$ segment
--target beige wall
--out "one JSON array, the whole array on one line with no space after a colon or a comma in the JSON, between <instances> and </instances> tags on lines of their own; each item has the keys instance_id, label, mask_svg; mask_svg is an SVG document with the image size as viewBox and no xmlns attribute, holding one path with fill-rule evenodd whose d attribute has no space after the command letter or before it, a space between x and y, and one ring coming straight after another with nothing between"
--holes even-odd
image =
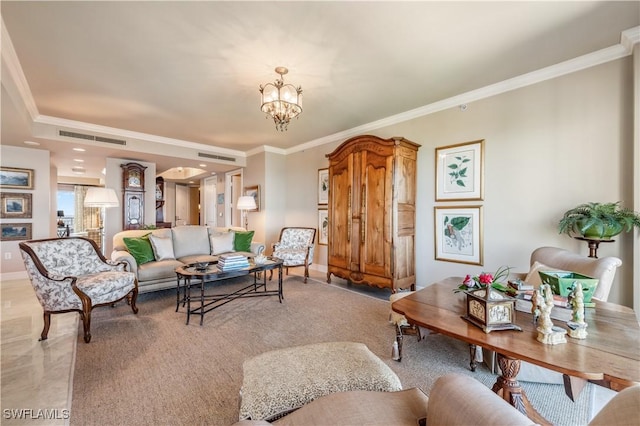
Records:
<instances>
[{"instance_id":1,"label":"beige wall","mask_svg":"<svg viewBox=\"0 0 640 426\"><path fill-rule=\"evenodd\" d=\"M417 286L425 286L445 277L494 271L503 264L517 271L528 271L531 250L548 244L588 255L587 244L558 234L556 226L564 211L580 203L590 201L622 201L625 206L633 207L633 135L632 58L628 57L565 76L471 103L465 111L455 108L380 129L372 133L382 137L402 136L423 146L419 149L416 252ZM484 266L476 266L434 260L434 246L435 148L478 139L485 139L485 191L483 204L484 216ZM288 155L286 159L287 225L317 225L317 169L328 165L325 155L338 146L338 142ZM615 243L601 244L598 256L618 256L624 261L618 273L609 300L631 306L633 301L633 233L619 236ZM326 246L320 246L316 252L315 268L326 270ZM475 202L438 202L438 206L479 204Z\"/></svg>"},{"instance_id":2,"label":"beige wall","mask_svg":"<svg viewBox=\"0 0 640 426\"><path fill-rule=\"evenodd\" d=\"M32 223L32 239L56 237L56 199L50 195L56 193L56 181L51 179L50 155L48 151L10 146L0 145L0 157L1 165L6 167L34 169L33 190L2 189L7 192L32 193L32 218L18 219L2 219L2 223ZM24 274L24 266L18 247L19 241L0 241L0 263L3 280L22 278Z\"/></svg>"}]
</instances>

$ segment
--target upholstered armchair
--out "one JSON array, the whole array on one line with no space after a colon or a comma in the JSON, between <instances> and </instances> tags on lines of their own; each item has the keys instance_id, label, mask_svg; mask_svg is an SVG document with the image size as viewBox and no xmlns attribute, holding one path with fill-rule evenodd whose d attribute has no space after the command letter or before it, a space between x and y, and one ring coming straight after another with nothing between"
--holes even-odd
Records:
<instances>
[{"instance_id":1,"label":"upholstered armchair","mask_svg":"<svg viewBox=\"0 0 640 426\"><path fill-rule=\"evenodd\" d=\"M89 343L91 338L90 328L92 308L103 305L111 305L127 297L134 314L138 312L136 305L138 290L138 283L134 274L125 270L125 264L115 264L108 261L99 251L95 242L86 238L77 237L25 241L19 244L25 267L38 299L44 310L44 325L40 340L47 340L51 314L75 311L79 312L83 322L85 343Z\"/></svg>"},{"instance_id":2,"label":"upholstered armchair","mask_svg":"<svg viewBox=\"0 0 640 426\"><path fill-rule=\"evenodd\" d=\"M286 227L281 230L278 242L272 244L273 252L273 256L283 260L283 266L285 266L287 275L289 267L304 266L305 270L304 275L305 284L309 275L308 268L311 263L312 265L315 244L314 244L316 229L303 227Z\"/></svg>"}]
</instances>

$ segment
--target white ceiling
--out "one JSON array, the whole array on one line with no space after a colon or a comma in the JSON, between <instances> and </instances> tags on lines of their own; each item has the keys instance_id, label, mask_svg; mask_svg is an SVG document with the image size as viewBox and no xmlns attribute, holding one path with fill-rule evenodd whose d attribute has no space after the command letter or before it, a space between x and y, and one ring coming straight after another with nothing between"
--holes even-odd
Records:
<instances>
[{"instance_id":1,"label":"white ceiling","mask_svg":"<svg viewBox=\"0 0 640 426\"><path fill-rule=\"evenodd\" d=\"M205 163L207 172L227 170L235 166L197 159L195 151L242 158L260 148L287 153L303 145L339 139L389 121L389 116L400 120L422 108L449 100L464 100L464 94L620 44L622 31L640 26L640 2L579 2L479 2L336 2L152 1L130 2L32 2L3 0L0 5L3 22L2 115L2 144L22 146L27 139L49 150L61 176L70 176L74 156L69 149L80 144L88 149L83 155L86 176L98 176L106 156L157 163L158 172L173 166L197 166ZM303 87L303 112L283 134L260 112L258 85L276 80L275 66L289 67L285 81ZM128 140L127 151L112 145L57 137L57 129L62 129Z\"/></svg>"}]
</instances>

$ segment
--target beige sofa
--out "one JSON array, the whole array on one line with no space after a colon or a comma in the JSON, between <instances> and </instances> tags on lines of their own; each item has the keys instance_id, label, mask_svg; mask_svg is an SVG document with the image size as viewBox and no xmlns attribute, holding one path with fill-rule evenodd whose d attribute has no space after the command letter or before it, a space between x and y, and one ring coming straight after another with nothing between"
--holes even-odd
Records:
<instances>
[{"instance_id":1,"label":"beige sofa","mask_svg":"<svg viewBox=\"0 0 640 426\"><path fill-rule=\"evenodd\" d=\"M116 233L113 238L113 250L111 254L111 260L118 262L125 262L128 266L128 271L134 272L138 280L139 292L141 293L175 287L176 283L176 268L185 264L200 262L212 262L217 261L219 254L234 252L228 241L233 241L233 233L240 231L245 232L244 228L235 227L227 228L218 228L202 226L178 226L173 228L164 228L152 230L127 230ZM154 251L155 260L139 265L129 251L124 241L124 237L139 238L149 234L157 237L156 241L166 241L170 246L163 257ZM236 252L247 256L252 257L265 250L265 243L252 241L249 252Z\"/></svg>"},{"instance_id":2,"label":"beige sofa","mask_svg":"<svg viewBox=\"0 0 640 426\"><path fill-rule=\"evenodd\" d=\"M290 425L324 425L341 426L364 425L431 425L474 425L478 426L513 425L532 425L536 424L480 382L471 377L458 374L449 374L439 378L431 389L428 397L420 390L415 388L394 392L354 391L334 393L317 399L290 414L271 423L261 420L245 420L238 422L234 426L259 426L273 424L281 426ZM640 404L640 386L634 386L616 394L590 422L588 426L616 426L636 424L638 419L638 404Z\"/></svg>"}]
</instances>

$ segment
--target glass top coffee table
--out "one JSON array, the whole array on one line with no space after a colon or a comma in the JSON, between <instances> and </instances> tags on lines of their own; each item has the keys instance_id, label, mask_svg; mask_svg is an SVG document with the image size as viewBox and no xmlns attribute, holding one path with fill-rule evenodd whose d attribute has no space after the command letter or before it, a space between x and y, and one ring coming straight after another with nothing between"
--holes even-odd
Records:
<instances>
[{"instance_id":1,"label":"glass top coffee table","mask_svg":"<svg viewBox=\"0 0 640 426\"><path fill-rule=\"evenodd\" d=\"M209 312L239 298L270 296L278 296L280 304L283 298L282 279L282 260L274 257L267 257L264 264L256 264L253 259L249 259L249 267L221 272L216 262L212 262L197 268L195 264L184 265L176 268L177 281L176 292L177 298L176 313L179 309L181 303L184 308L186 304L187 315L186 324L189 324L191 314L200 316L200 325L203 325L204 315ZM207 284L216 283L226 280L247 275L253 275L253 282L237 290L227 293L218 292L214 293L205 291ZM265 271L273 271L275 268L278 272L277 288L267 289L267 280ZM191 294L194 287L200 291L195 294Z\"/></svg>"}]
</instances>

